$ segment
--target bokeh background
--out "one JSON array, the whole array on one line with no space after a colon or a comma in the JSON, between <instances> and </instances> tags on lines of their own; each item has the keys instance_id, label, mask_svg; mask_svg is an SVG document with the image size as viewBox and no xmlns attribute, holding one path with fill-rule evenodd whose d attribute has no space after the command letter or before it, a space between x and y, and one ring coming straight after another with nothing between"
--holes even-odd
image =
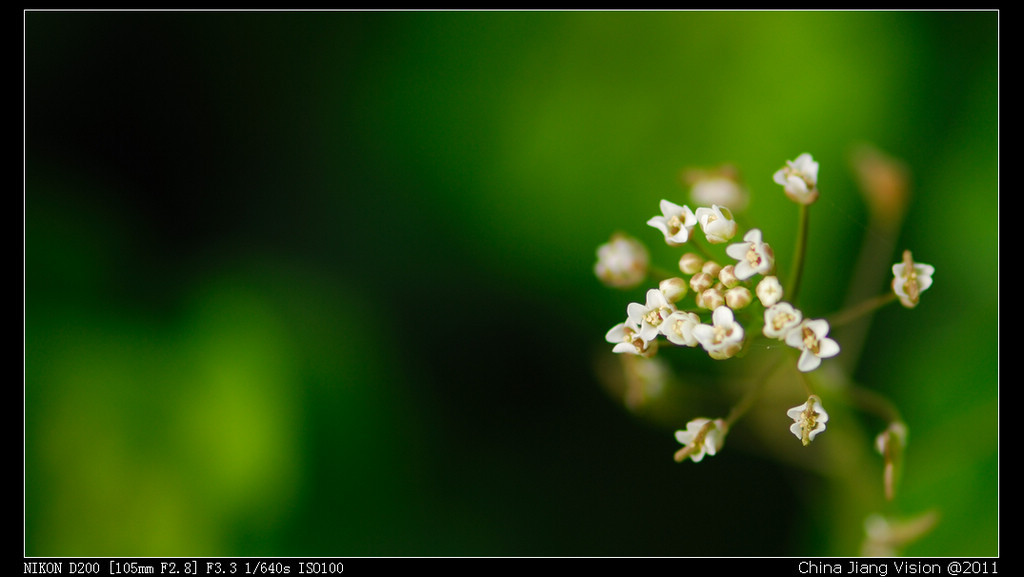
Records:
<instances>
[{"instance_id":1,"label":"bokeh background","mask_svg":"<svg viewBox=\"0 0 1024 577\"><path fill-rule=\"evenodd\" d=\"M998 555L998 11L657 12L406 11L25 12L24 364L25 554L31 556L769 556L858 554L865 517L875 511L901 518L936 512L939 524L902 551L910 555ZM868 485L793 466L743 440L741 420L725 451L698 464L673 462L674 431L695 415L685 407L673 417L628 409L600 375L610 353L603 335L644 292L609 291L593 275L596 247L619 229L649 243L654 260L671 267L674 257L647 222L662 197L685 202L682 169L731 162L741 169L752 195L748 212L784 254L792 245L795 212L770 175L802 151L820 161L822 197L814 209L805 297L822 311L840 302L862 239L884 237L896 262L903 247L937 268L934 284L915 311L890 306L875 317L854 376L900 405L911 431L900 494L891 504L881 500L881 460L866 460ZM872 228L850 164L851 151L866 142L906 162L914 191L903 228L891 235ZM808 451L825 452L847 425L835 418Z\"/></svg>"}]
</instances>

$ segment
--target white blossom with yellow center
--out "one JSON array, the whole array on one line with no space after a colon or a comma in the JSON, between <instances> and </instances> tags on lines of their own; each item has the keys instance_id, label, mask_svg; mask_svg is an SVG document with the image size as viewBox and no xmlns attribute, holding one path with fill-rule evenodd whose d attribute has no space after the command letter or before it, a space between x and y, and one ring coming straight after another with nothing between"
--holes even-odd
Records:
<instances>
[{"instance_id":1,"label":"white blossom with yellow center","mask_svg":"<svg viewBox=\"0 0 1024 577\"><path fill-rule=\"evenodd\" d=\"M607 243L600 245L597 251L597 261L595 265L595 274L605 285L615 288L631 288L637 286L646 278L649 264L649 254L645 246L637 240L622 233L615 233Z\"/></svg>"},{"instance_id":2,"label":"white blossom with yellow center","mask_svg":"<svg viewBox=\"0 0 1024 577\"><path fill-rule=\"evenodd\" d=\"M712 312L712 325L702 324L693 328L693 335L712 358L721 360L734 356L742 347L744 336L743 326L736 322L732 310L725 306L719 306Z\"/></svg>"},{"instance_id":3,"label":"white blossom with yellow center","mask_svg":"<svg viewBox=\"0 0 1024 577\"><path fill-rule=\"evenodd\" d=\"M675 306L660 289L648 289L646 296L646 304L630 303L627 307L627 316L630 322L639 328L639 337L648 342L657 338L662 324L667 317L677 310Z\"/></svg>"},{"instance_id":4,"label":"white blossom with yellow center","mask_svg":"<svg viewBox=\"0 0 1024 577\"><path fill-rule=\"evenodd\" d=\"M668 316L661 326L661 331L669 341L675 344L685 346L694 347L699 344L693 333L695 328L700 325L700 319L698 315L692 312L677 310Z\"/></svg>"},{"instance_id":5,"label":"white blossom with yellow center","mask_svg":"<svg viewBox=\"0 0 1024 577\"><path fill-rule=\"evenodd\" d=\"M738 261L734 270L736 277L741 280L746 280L756 274L768 275L774 267L774 254L770 246L762 241L762 232L758 229L752 229L744 235L744 242L729 245L726 249L727 254Z\"/></svg>"},{"instance_id":6,"label":"white blossom with yellow center","mask_svg":"<svg viewBox=\"0 0 1024 577\"><path fill-rule=\"evenodd\" d=\"M675 434L676 440L685 446L675 454L675 461L681 461L689 457L693 462L700 462L706 454L713 456L722 448L727 428L725 422L720 419L697 418L688 422L685 430L677 430Z\"/></svg>"},{"instance_id":7,"label":"white blossom with yellow center","mask_svg":"<svg viewBox=\"0 0 1024 577\"><path fill-rule=\"evenodd\" d=\"M921 263L915 263L909 250L903 252L903 261L892 266L893 277L892 288L903 306L910 308L916 307L919 302L920 294L932 285L932 276L934 272L934 267L930 265Z\"/></svg>"},{"instance_id":8,"label":"white blossom with yellow center","mask_svg":"<svg viewBox=\"0 0 1024 577\"><path fill-rule=\"evenodd\" d=\"M696 210L695 216L708 241L713 244L721 244L729 241L735 236L738 226L734 219L731 211L725 206L714 205L710 208L701 207Z\"/></svg>"},{"instance_id":9,"label":"white blossom with yellow center","mask_svg":"<svg viewBox=\"0 0 1024 577\"><path fill-rule=\"evenodd\" d=\"M766 309L764 313L765 324L763 328L763 334L768 337L783 340L790 331L801 323L802 319L802 313L790 304L785 302L779 302Z\"/></svg>"},{"instance_id":10,"label":"white blossom with yellow center","mask_svg":"<svg viewBox=\"0 0 1024 577\"><path fill-rule=\"evenodd\" d=\"M650 343L640 338L638 327L627 321L616 325L606 333L605 339L608 343L614 343L613 352L619 354L623 353L644 356L648 356L654 353L654 349Z\"/></svg>"},{"instance_id":11,"label":"white blossom with yellow center","mask_svg":"<svg viewBox=\"0 0 1024 577\"><path fill-rule=\"evenodd\" d=\"M660 230L664 235L666 243L672 246L679 246L685 244L689 239L690 233L698 222L690 207L678 205L667 200L660 200L660 206L663 216L655 216L648 220L647 224Z\"/></svg>"},{"instance_id":12,"label":"white blossom with yellow center","mask_svg":"<svg viewBox=\"0 0 1024 577\"><path fill-rule=\"evenodd\" d=\"M802 350L797 366L799 370L803 372L813 371L819 367L822 359L832 357L838 354L840 350L838 343L832 339L827 337L829 330L829 323L823 319L805 319L797 326L792 328L786 333L785 342L790 346Z\"/></svg>"},{"instance_id":13,"label":"white blossom with yellow center","mask_svg":"<svg viewBox=\"0 0 1024 577\"><path fill-rule=\"evenodd\" d=\"M822 405L820 398L812 394L804 404L789 409L786 414L795 421L790 427L790 431L806 446L814 439L816 435L824 431L829 417Z\"/></svg>"},{"instance_id":14,"label":"white blossom with yellow center","mask_svg":"<svg viewBox=\"0 0 1024 577\"><path fill-rule=\"evenodd\" d=\"M776 183L783 186L785 194L792 200L800 204L808 205L814 202L818 196L817 183L819 166L809 153L803 153L792 161L786 161L786 166L775 172L772 178Z\"/></svg>"}]
</instances>

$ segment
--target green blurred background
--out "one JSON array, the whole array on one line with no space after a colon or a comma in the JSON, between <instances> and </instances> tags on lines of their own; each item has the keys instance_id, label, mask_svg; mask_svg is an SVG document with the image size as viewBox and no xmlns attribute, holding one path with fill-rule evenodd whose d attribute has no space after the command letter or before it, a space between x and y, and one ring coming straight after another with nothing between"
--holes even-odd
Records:
<instances>
[{"instance_id":1,"label":"green blurred background","mask_svg":"<svg viewBox=\"0 0 1024 577\"><path fill-rule=\"evenodd\" d=\"M848 162L851 148L866 141L905 161L913 173L913 201L895 246L936 267L935 283L917 309L887 308L877 317L855 376L899 403L911 430L901 494L879 510L901 517L937 510L940 524L904 551L913 555L998 555L998 12L940 12L89 12L25 12L25 554L32 556L258 555L263 556L768 556L857 554L866 508L850 507L839 481L787 464L738 440L700 464L673 462L673 431L694 415L683 412L676 423L631 412L603 386L594 362L610 355L604 334L643 293L606 290L592 274L596 247L619 229L648 242L656 261L671 266L673 257L646 222L662 197L685 202L680 170L732 161L747 178L753 198L748 213L782 254L791 246L795 212L770 177L786 160L808 151L820 162L822 198L814 208L805 295L823 310L841 296L862 238L873 235ZM816 449L843 430L835 418Z\"/></svg>"}]
</instances>

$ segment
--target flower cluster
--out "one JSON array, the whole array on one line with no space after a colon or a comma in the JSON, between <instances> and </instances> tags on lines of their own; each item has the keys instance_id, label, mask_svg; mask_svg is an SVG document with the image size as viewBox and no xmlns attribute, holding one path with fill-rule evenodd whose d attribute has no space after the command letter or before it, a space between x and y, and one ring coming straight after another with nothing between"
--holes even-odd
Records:
<instances>
[{"instance_id":1,"label":"flower cluster","mask_svg":"<svg viewBox=\"0 0 1024 577\"><path fill-rule=\"evenodd\" d=\"M749 340L743 325L738 321L735 314L757 301L763 310L763 335L783 342L801 352L797 365L800 371L812 371L820 365L821 359L835 356L839 351L838 343L828 337L829 325L824 319L804 319L802 313L791 304L781 300L784 293L782 285L774 274L775 260L773 250L763 239L760 229L753 229L744 234L742 242L730 244L724 252L737 262L724 265L693 252L684 253L679 262L680 275L663 279L657 288L648 289L644 303L629 303L625 320L611 328L606 335L606 340L614 345L613 352L651 356L657 351L657 338L662 337L674 345L703 348L711 358L722 360L738 355ZM679 246L691 235L698 222L709 243L716 244L726 242L735 236L738 227L727 207L698 208L695 213L688 208L663 200L661 204L663 215L649 219L648 224L661 230L670 245ZM620 243L636 243L635 239L618 237L599 249L598 270L609 270L614 263L601 260L601 254ZM693 297L692 307L686 307L684 299L690 293ZM634 254L647 254L633 248Z\"/></svg>"},{"instance_id":2,"label":"flower cluster","mask_svg":"<svg viewBox=\"0 0 1024 577\"><path fill-rule=\"evenodd\" d=\"M659 202L660 212L645 223L658 231L667 246L684 249L670 273L652 266L642 241L617 232L609 242L599 247L595 273L607 286L632 289L650 281L642 302L628 303L625 318L604 335L615 353L651 359L662 346L699 349L715 361L741 358L757 342L768 348L792 349L796 374L814 373L827 360L840 354L840 344L830 336L832 322L849 320L850 312L826 319L809 316L796 305L806 247L806 230L809 208L819 197L819 164L806 152L788 162L771 176L788 198L798 205L800 218L795 253L782 266L790 274L784 284L777 273L777 256L760 228L742 229L733 213L747 206L746 188L739 183L735 170L691 171L687 177L695 200L712 202L695 208L664 199ZM682 445L674 459L697 462L720 451L727 433L744 411L735 409L726 419L698 417L676 432L676 440ZM915 262L908 250L901 261L892 266L891 292L854 309L859 315L896 300L909 309L918 306L922 293L932 285L933 266ZM804 402L785 412L792 421L790 432L806 446L825 430L829 417L818 394L809 391L810 381L804 381ZM894 425L877 441L888 466L905 435L892 432L903 430L899 418L892 418Z\"/></svg>"}]
</instances>

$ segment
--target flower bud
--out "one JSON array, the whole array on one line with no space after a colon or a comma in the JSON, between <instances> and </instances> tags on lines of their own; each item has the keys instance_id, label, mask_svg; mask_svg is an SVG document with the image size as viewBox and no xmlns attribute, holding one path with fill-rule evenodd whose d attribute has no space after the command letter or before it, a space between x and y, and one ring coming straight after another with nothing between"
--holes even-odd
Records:
<instances>
[{"instance_id":1,"label":"flower bud","mask_svg":"<svg viewBox=\"0 0 1024 577\"><path fill-rule=\"evenodd\" d=\"M676 303L688 293L688 287L686 282L683 278L675 277L663 280L659 284L659 289L665 296L669 302Z\"/></svg>"},{"instance_id":2,"label":"flower bud","mask_svg":"<svg viewBox=\"0 0 1024 577\"><path fill-rule=\"evenodd\" d=\"M680 258L679 265L680 270L685 274L691 275L700 271L705 259L694 253L686 253Z\"/></svg>"},{"instance_id":3,"label":"flower bud","mask_svg":"<svg viewBox=\"0 0 1024 577\"><path fill-rule=\"evenodd\" d=\"M743 308L750 304L753 299L753 297L749 289L743 286L736 286L725 291L724 296L726 305L731 309L736 310Z\"/></svg>"},{"instance_id":4,"label":"flower bud","mask_svg":"<svg viewBox=\"0 0 1024 577\"><path fill-rule=\"evenodd\" d=\"M714 261L706 261L702 266L701 270L707 273L713 277L717 277L723 266Z\"/></svg>"},{"instance_id":5,"label":"flower bud","mask_svg":"<svg viewBox=\"0 0 1024 577\"><path fill-rule=\"evenodd\" d=\"M710 288L715 283L713 278L708 272L698 272L691 277L690 283L690 287L694 292L699 294Z\"/></svg>"},{"instance_id":6,"label":"flower bud","mask_svg":"<svg viewBox=\"0 0 1024 577\"><path fill-rule=\"evenodd\" d=\"M698 302L699 305L706 309L713 310L725 304L725 298L721 291L717 287L713 287L706 290L701 293Z\"/></svg>"},{"instance_id":7,"label":"flower bud","mask_svg":"<svg viewBox=\"0 0 1024 577\"><path fill-rule=\"evenodd\" d=\"M783 293L783 289L776 276L765 276L758 284L756 288L756 294L764 307L769 308L781 300Z\"/></svg>"},{"instance_id":8,"label":"flower bud","mask_svg":"<svg viewBox=\"0 0 1024 577\"><path fill-rule=\"evenodd\" d=\"M892 157L872 146L866 144L861 146L854 152L852 162L862 192L873 215L891 227L902 219L909 201L910 193L910 176L908 167L900 160Z\"/></svg>"},{"instance_id":9,"label":"flower bud","mask_svg":"<svg viewBox=\"0 0 1024 577\"><path fill-rule=\"evenodd\" d=\"M725 266L719 271L718 278L719 280L725 287L730 289L737 286L741 281L735 276L735 266L731 264Z\"/></svg>"}]
</instances>

